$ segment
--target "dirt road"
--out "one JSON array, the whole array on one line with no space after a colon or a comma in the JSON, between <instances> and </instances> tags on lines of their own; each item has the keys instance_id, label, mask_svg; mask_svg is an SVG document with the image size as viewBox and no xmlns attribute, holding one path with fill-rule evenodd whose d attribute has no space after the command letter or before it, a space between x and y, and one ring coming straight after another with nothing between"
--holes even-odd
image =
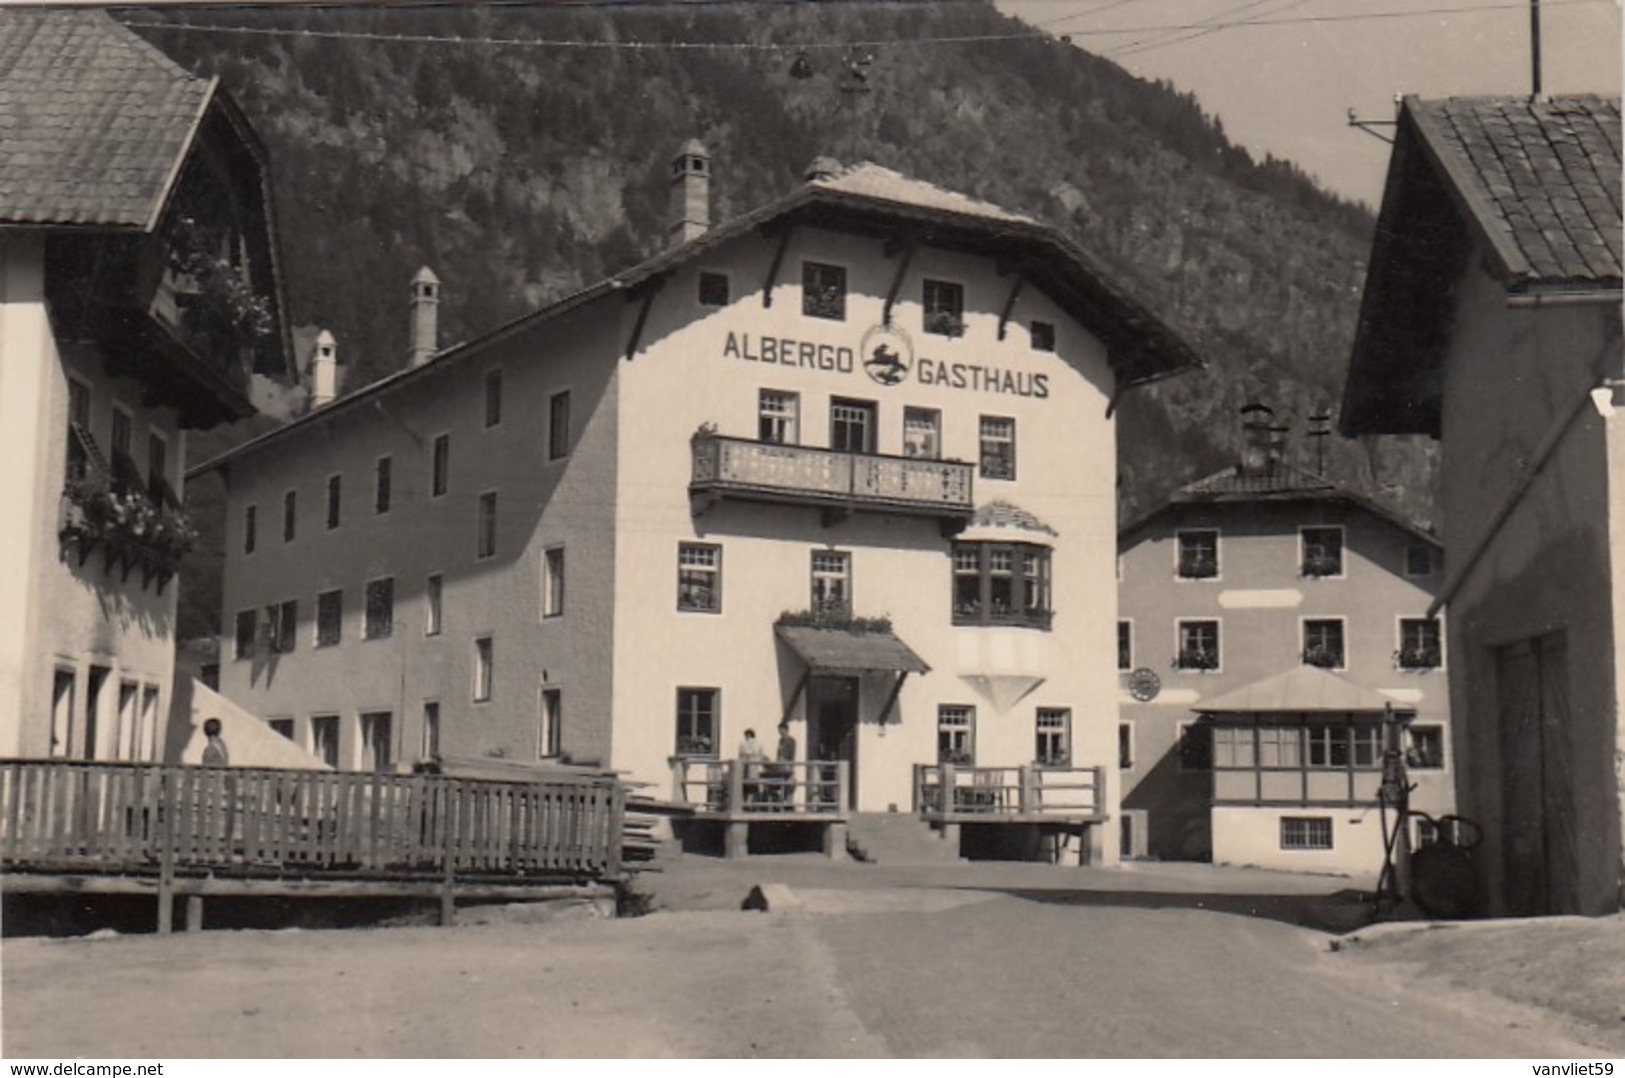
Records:
<instances>
[{"instance_id":1,"label":"dirt road","mask_svg":"<svg viewBox=\"0 0 1625 1078\"><path fill-rule=\"evenodd\" d=\"M4 944L4 1051L9 1057L114 1056L475 1056L1435 1056L1596 1057L1601 1047L1560 1016L1462 990L1445 991L1396 975L1392 966L1329 952L1326 935L1289 924L1191 908L1092 907L974 890L929 888L806 889L799 909L766 914L719 910L656 913L644 918L337 931L229 932L69 941L11 940Z\"/></svg>"}]
</instances>

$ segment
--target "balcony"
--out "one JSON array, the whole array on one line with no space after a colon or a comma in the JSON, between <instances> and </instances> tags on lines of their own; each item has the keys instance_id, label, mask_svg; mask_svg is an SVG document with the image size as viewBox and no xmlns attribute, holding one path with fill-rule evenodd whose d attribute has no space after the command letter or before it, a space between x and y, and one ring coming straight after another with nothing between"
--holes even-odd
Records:
<instances>
[{"instance_id":1,"label":"balcony","mask_svg":"<svg viewBox=\"0 0 1625 1078\"><path fill-rule=\"evenodd\" d=\"M822 507L828 517L855 511L886 512L933 517L942 524L945 532L956 531L970 521L974 510L972 484L974 465L962 462L856 453L754 441L701 432L693 439L690 493L714 501L726 498Z\"/></svg>"}]
</instances>

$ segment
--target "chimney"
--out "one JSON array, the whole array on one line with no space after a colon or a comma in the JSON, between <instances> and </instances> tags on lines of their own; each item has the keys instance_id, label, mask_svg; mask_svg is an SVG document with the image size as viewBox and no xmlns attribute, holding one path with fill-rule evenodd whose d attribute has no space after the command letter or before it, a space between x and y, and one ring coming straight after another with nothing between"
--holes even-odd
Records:
<instances>
[{"instance_id":1,"label":"chimney","mask_svg":"<svg viewBox=\"0 0 1625 1078\"><path fill-rule=\"evenodd\" d=\"M1242 448L1236 474L1243 476L1261 476L1271 472L1272 421L1274 414L1272 409L1262 403L1250 402L1240 409L1242 425Z\"/></svg>"},{"instance_id":2,"label":"chimney","mask_svg":"<svg viewBox=\"0 0 1625 1078\"><path fill-rule=\"evenodd\" d=\"M432 358L438 350L438 310L440 281L426 265L418 271L412 281L410 340L408 362L409 367L421 366Z\"/></svg>"},{"instance_id":3,"label":"chimney","mask_svg":"<svg viewBox=\"0 0 1625 1078\"><path fill-rule=\"evenodd\" d=\"M311 366L311 390L308 408L313 411L329 404L337 396L337 363L335 337L324 328L317 336Z\"/></svg>"},{"instance_id":4,"label":"chimney","mask_svg":"<svg viewBox=\"0 0 1625 1078\"><path fill-rule=\"evenodd\" d=\"M695 139L689 139L672 160L668 231L668 245L675 247L703 235L710 227L710 158L705 146Z\"/></svg>"},{"instance_id":5,"label":"chimney","mask_svg":"<svg viewBox=\"0 0 1625 1078\"><path fill-rule=\"evenodd\" d=\"M830 156L820 155L809 164L804 174L804 178L807 182L830 181L840 174L842 167L839 161Z\"/></svg>"}]
</instances>

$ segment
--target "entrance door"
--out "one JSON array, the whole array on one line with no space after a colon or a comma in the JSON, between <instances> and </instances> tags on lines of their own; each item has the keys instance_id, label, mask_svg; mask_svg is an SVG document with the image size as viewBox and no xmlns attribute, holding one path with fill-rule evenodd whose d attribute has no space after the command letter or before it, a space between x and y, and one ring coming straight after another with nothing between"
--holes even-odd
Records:
<instances>
[{"instance_id":1,"label":"entrance door","mask_svg":"<svg viewBox=\"0 0 1625 1078\"><path fill-rule=\"evenodd\" d=\"M1505 893L1509 915L1575 913L1577 850L1574 805L1568 789L1568 720L1566 642L1560 633L1503 646L1495 652L1500 732Z\"/></svg>"},{"instance_id":2,"label":"entrance door","mask_svg":"<svg viewBox=\"0 0 1625 1078\"><path fill-rule=\"evenodd\" d=\"M856 805L857 775L857 731L859 696L859 680L851 677L814 677L809 682L807 693L808 739L808 759L818 761L845 761L848 765L848 788L844 793L846 807ZM827 776L819 776L827 782L834 782L835 772L831 767ZM826 798L831 788L824 787Z\"/></svg>"}]
</instances>

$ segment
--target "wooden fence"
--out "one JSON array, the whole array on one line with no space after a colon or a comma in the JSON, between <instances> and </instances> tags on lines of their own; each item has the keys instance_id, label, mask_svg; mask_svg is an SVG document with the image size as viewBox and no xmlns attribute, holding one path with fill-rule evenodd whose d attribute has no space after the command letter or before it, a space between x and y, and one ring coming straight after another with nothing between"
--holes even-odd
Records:
<instances>
[{"instance_id":1,"label":"wooden fence","mask_svg":"<svg viewBox=\"0 0 1625 1078\"><path fill-rule=\"evenodd\" d=\"M673 760L673 800L693 806L701 813L739 816L758 815L769 816L788 813L845 816L850 765L844 761L817 761L749 762L676 756Z\"/></svg>"},{"instance_id":2,"label":"wooden fence","mask_svg":"<svg viewBox=\"0 0 1625 1078\"><path fill-rule=\"evenodd\" d=\"M0 866L8 870L131 873L194 871L246 874L287 873L446 878L462 875L560 881L602 880L619 876L624 791L613 779L592 778L513 783L438 776L195 767L53 760L0 760Z\"/></svg>"},{"instance_id":3,"label":"wooden fence","mask_svg":"<svg viewBox=\"0 0 1625 1078\"><path fill-rule=\"evenodd\" d=\"M1099 767L1061 768L1028 766L980 767L935 764L915 766L914 797L916 813L928 819L941 820L959 819L971 822L1024 822L1048 819L1105 820L1102 802L1103 776Z\"/></svg>"}]
</instances>

